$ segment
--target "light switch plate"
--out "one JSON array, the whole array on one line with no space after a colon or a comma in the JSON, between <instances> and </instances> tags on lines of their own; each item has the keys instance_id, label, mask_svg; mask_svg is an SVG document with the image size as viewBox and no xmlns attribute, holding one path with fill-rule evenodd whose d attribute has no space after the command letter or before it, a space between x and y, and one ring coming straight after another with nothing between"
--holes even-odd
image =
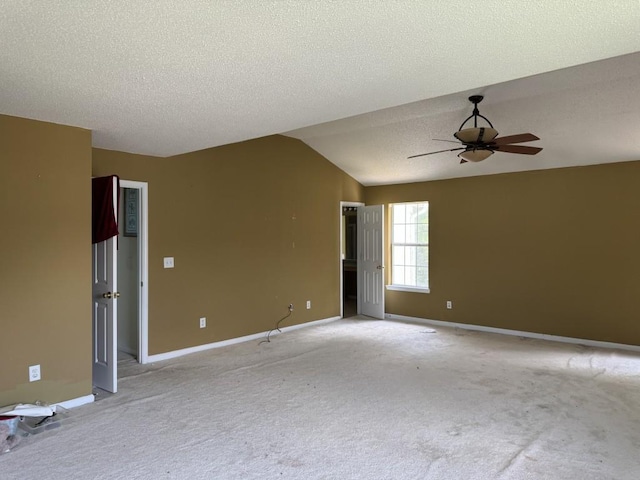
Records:
<instances>
[{"instance_id":1,"label":"light switch plate","mask_svg":"<svg viewBox=\"0 0 640 480\"><path fill-rule=\"evenodd\" d=\"M164 257L164 268L174 268L174 257Z\"/></svg>"}]
</instances>

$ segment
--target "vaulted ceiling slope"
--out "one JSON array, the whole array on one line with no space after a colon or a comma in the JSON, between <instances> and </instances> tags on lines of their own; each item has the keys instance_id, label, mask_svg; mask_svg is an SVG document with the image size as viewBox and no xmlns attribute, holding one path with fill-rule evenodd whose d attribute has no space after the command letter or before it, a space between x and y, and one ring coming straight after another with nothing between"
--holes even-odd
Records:
<instances>
[{"instance_id":1,"label":"vaulted ceiling slope","mask_svg":"<svg viewBox=\"0 0 640 480\"><path fill-rule=\"evenodd\" d=\"M425 163L406 164L403 157L432 149L431 138L449 137L470 112L466 93L486 93L481 109L503 135L525 131L539 134L546 150L557 144L579 158L599 136L601 143L620 146L619 159L640 158L628 142L624 125L637 127L637 98L615 93L638 84L637 54L640 50L640 2L636 0L588 1L454 0L450 1L320 0L173 1L137 2L110 0L29 2L4 0L0 15L0 113L83 127L92 130L95 147L159 156L168 156L287 131L305 141L364 184L391 183L457 176L462 169L419 171ZM591 81L581 82L583 75L559 74L554 71L620 56L611 72L610 64ZM374 111L364 124L388 124L384 145L365 140L377 132L353 134L364 129L357 116ZM603 89L619 101L604 111L586 108ZM583 120L590 117L583 134L550 127ZM376 111L402 105L400 114Z\"/></svg>"},{"instance_id":2,"label":"vaulted ceiling slope","mask_svg":"<svg viewBox=\"0 0 640 480\"><path fill-rule=\"evenodd\" d=\"M640 52L600 61L412 103L292 131L286 134L302 140L365 185L400 183L615 162L640 160ZM534 156L497 153L482 162L461 164L456 151L408 159L412 155L460 147L444 140L455 141L453 134L474 109L467 97L480 93L486 97L478 106L481 114L489 119L502 136L528 132L538 136L541 140L523 145L542 147L542 151ZM478 126L488 126L481 120Z\"/></svg>"}]
</instances>

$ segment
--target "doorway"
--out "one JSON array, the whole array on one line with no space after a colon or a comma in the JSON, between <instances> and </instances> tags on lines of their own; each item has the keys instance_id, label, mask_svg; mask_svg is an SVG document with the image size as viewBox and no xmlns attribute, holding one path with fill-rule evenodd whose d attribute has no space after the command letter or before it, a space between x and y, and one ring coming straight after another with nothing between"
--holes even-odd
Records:
<instances>
[{"instance_id":1,"label":"doorway","mask_svg":"<svg viewBox=\"0 0 640 480\"><path fill-rule=\"evenodd\" d=\"M359 311L358 304L358 243L357 234L358 230L357 219L357 213L358 207L365 205L359 202L340 202L340 269L341 317L346 318L358 315Z\"/></svg>"},{"instance_id":2,"label":"doorway","mask_svg":"<svg viewBox=\"0 0 640 480\"><path fill-rule=\"evenodd\" d=\"M120 187L120 197L118 217L119 232L117 244L117 287L120 294L117 307L117 354L118 362L133 359L137 361L139 354L138 350L139 300L140 270L139 265L139 255L140 251L138 230L139 220L139 189Z\"/></svg>"},{"instance_id":3,"label":"doorway","mask_svg":"<svg viewBox=\"0 0 640 480\"><path fill-rule=\"evenodd\" d=\"M120 294L117 315L118 330L117 341L119 357L134 357L138 363L147 363L148 353L148 184L143 182L120 180L120 195L119 229L117 258L118 270L118 287Z\"/></svg>"},{"instance_id":4,"label":"doorway","mask_svg":"<svg viewBox=\"0 0 640 480\"><path fill-rule=\"evenodd\" d=\"M146 182L120 180L120 192L116 189L117 179L113 176L113 211L116 215L119 235L93 245L92 273L94 310L93 317L93 386L113 394L117 391L118 375L117 361L123 358L145 364L148 360L148 188Z\"/></svg>"},{"instance_id":5,"label":"doorway","mask_svg":"<svg viewBox=\"0 0 640 480\"><path fill-rule=\"evenodd\" d=\"M342 318L360 315L381 319L385 318L384 279L384 207L380 205L366 206L359 202L340 202L340 313Z\"/></svg>"}]
</instances>

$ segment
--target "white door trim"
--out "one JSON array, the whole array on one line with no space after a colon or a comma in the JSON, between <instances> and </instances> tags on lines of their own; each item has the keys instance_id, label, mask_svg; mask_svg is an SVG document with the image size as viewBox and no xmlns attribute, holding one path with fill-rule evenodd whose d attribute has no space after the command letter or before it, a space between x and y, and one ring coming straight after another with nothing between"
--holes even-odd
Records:
<instances>
[{"instance_id":1,"label":"white door trim","mask_svg":"<svg viewBox=\"0 0 640 480\"><path fill-rule=\"evenodd\" d=\"M344 318L344 306L343 297L344 279L342 251L345 246L343 245L344 237L342 213L343 207L358 207L366 205L362 202L355 202L341 201L339 208L339 230L340 234L339 239L339 263L340 281L339 296L340 314L340 318ZM359 293L360 289L358 287L358 313L360 313L360 297Z\"/></svg>"},{"instance_id":2,"label":"white door trim","mask_svg":"<svg viewBox=\"0 0 640 480\"><path fill-rule=\"evenodd\" d=\"M144 182L125 180L120 179L120 188L129 188L139 190L140 205L138 231L138 253L139 263L138 267L140 276L138 315L138 362L142 364L148 363L148 258L148 183Z\"/></svg>"}]
</instances>

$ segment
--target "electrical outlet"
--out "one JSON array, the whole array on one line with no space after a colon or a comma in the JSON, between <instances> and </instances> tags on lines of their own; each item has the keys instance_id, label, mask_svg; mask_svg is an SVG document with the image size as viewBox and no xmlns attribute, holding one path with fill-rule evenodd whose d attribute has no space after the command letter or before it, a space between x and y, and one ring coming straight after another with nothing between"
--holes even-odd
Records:
<instances>
[{"instance_id":1,"label":"electrical outlet","mask_svg":"<svg viewBox=\"0 0 640 480\"><path fill-rule=\"evenodd\" d=\"M34 366L29 366L29 382L38 381L41 379L41 374L40 365L32 365Z\"/></svg>"},{"instance_id":2,"label":"electrical outlet","mask_svg":"<svg viewBox=\"0 0 640 480\"><path fill-rule=\"evenodd\" d=\"M447 301L446 304L446 308L448 309L452 309L452 301Z\"/></svg>"},{"instance_id":3,"label":"electrical outlet","mask_svg":"<svg viewBox=\"0 0 640 480\"><path fill-rule=\"evenodd\" d=\"M289 304L288 308L291 313L294 309L294 305L293 304Z\"/></svg>"},{"instance_id":4,"label":"electrical outlet","mask_svg":"<svg viewBox=\"0 0 640 480\"><path fill-rule=\"evenodd\" d=\"M206 326L206 317L201 317L199 320L200 329L201 328L205 328Z\"/></svg>"},{"instance_id":5,"label":"electrical outlet","mask_svg":"<svg viewBox=\"0 0 640 480\"><path fill-rule=\"evenodd\" d=\"M309 309L311 309L311 301L309 300L307 300L306 304L306 308Z\"/></svg>"}]
</instances>

